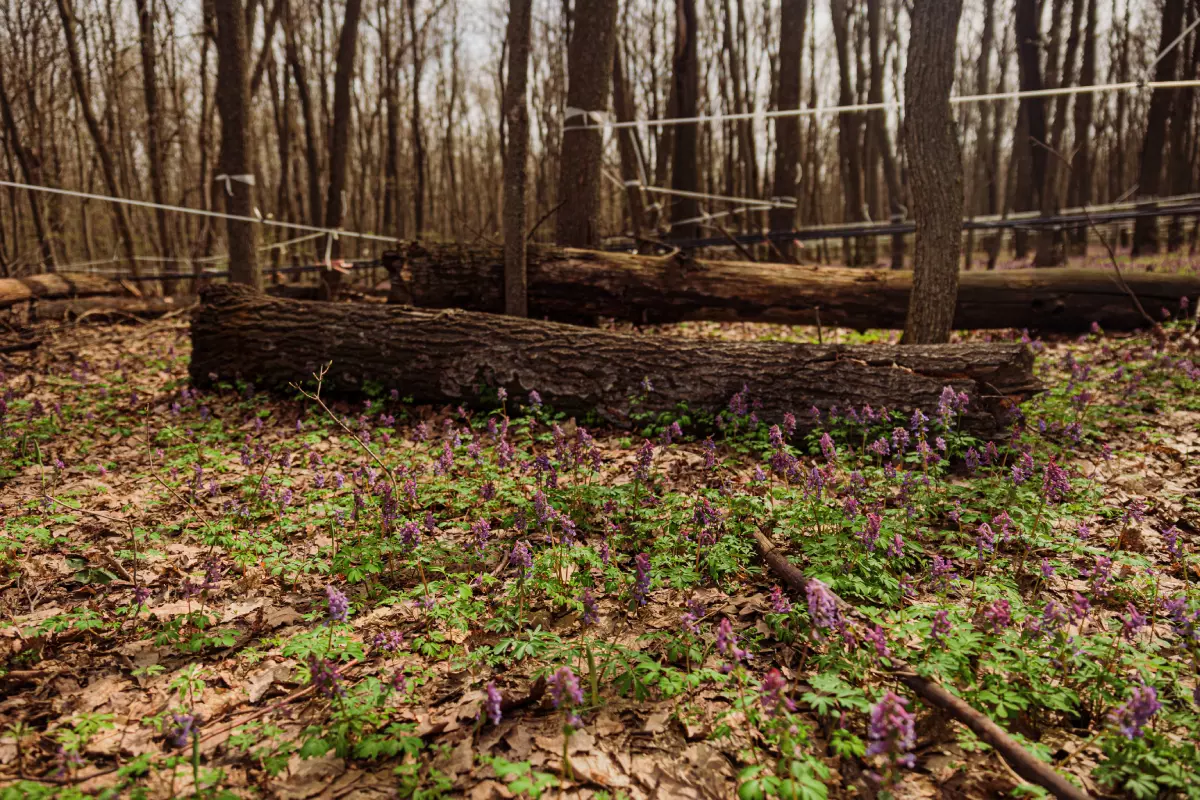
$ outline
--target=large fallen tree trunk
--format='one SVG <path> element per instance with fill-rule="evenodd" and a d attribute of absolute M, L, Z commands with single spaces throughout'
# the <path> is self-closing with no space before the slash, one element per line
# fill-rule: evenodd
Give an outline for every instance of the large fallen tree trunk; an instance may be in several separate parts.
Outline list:
<path fill-rule="evenodd" d="M 325 386 L 332 391 L 355 393 L 371 384 L 394 389 L 420 403 L 485 403 L 502 386 L 514 400 L 534 390 L 556 408 L 572 412 L 592 410 L 613 421 L 626 421 L 637 395 L 636 410 L 664 411 L 685 403 L 694 411 L 717 412 L 745 387 L 760 418 L 777 422 L 786 411 L 806 419 L 808 408 L 869 404 L 874 408 L 934 410 L 943 387 L 949 385 L 972 398 L 964 425 L 980 434 L 1000 430 L 1012 404 L 1042 387 L 1032 374 L 1032 354 L 1017 344 L 971 344 L 936 346 L 861 346 L 797 344 L 778 342 L 719 342 L 627 334 L 460 310 L 426 311 L 404 306 L 305 302 L 269 297 L 240 286 L 211 286 L 201 294 L 202 305 L 192 321 L 191 375 L 199 386 L 236 376 L 270 388 L 305 382 L 322 366 L 332 361 Z"/>
<path fill-rule="evenodd" d="M 1020 777 L 1047 790 L 1061 800 L 1088 800 L 1089 795 L 1071 783 L 1048 764 L 1038 760 L 1000 726 L 935 681 L 920 675 L 909 665 L 896 657 L 889 657 L 887 668 L 892 675 L 930 705 L 940 709 L 970 729 L 982 740 L 994 748 Z M 809 581 L 759 530 L 752 530 L 757 551 L 770 570 L 799 597 L 805 597 Z M 866 623 L 871 622 L 854 607 L 835 594 L 829 592 L 835 598 L 839 614 Z"/>
<path fill-rule="evenodd" d="M 531 246 L 528 257 L 530 315 L 572 323 L 600 316 L 645 323 L 664 323 L 688 320 L 729 320 L 871 328 L 903 329 L 911 285 L 911 272 L 718 261 L 694 261 L 683 256 L 657 257 Z M 1022 270 L 974 271 L 961 273 L 955 329 L 1009 328 L 1084 333 L 1095 321 L 1108 330 L 1144 329 L 1148 324 L 1110 269 L 1055 268 Z M 499 248 L 413 245 L 403 251 L 385 254 L 383 261 L 392 277 L 391 302 L 434 308 L 456 308 L 497 313 L 503 311 L 503 258 Z M 1181 296 L 1200 296 L 1200 277 L 1127 270 L 1124 279 L 1149 312 L 1157 317 L 1161 307 L 1177 312 Z"/>
<path fill-rule="evenodd" d="M 102 276 L 65 273 L 36 275 L 23 278 L 12 278 L 0 279 L 0 308 L 7 308 L 23 301 L 35 299 L 57 299 L 98 296 L 118 296 L 128 294 L 127 290 L 118 282 Z"/>

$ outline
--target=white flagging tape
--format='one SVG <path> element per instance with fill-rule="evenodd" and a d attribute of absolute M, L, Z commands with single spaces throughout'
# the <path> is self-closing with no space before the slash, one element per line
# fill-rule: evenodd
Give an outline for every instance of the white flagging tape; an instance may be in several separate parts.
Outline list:
<path fill-rule="evenodd" d="M 130 199 L 24 183 L 0 180 L 0 186 L 115 203 L 137 207 L 158 209 L 207 217 L 231 220 L 301 231 L 307 231 L 322 235 L 331 234 L 370 241 L 375 241 L 392 243 L 401 241 L 395 237 L 348 231 L 250 216 L 231 214 L 219 212 Z"/>
<path fill-rule="evenodd" d="M 840 106 L 826 106 L 768 111 L 760 111 L 620 122 L 605 122 L 604 127 L 608 129 L 632 128 L 640 126 L 659 127 L 689 124 L 704 124 L 727 121 L 819 116 L 877 111 L 899 110 L 903 104 L 898 101 L 884 101 L 876 103 L 863 103 Z M 1200 79 L 1187 80 L 1128 82 L 1083 86 L 1065 87 L 1028 91 L 1015 91 L 951 97 L 950 102 L 955 105 L 972 103 L 995 102 L 1026 98 L 1131 91 L 1142 89 L 1175 89 L 1200 87 Z"/>
<path fill-rule="evenodd" d="M 223 174 L 219 174 L 214 177 L 214 182 L 224 182 L 225 188 L 227 195 L 232 196 L 232 189 L 231 185 L 234 180 L 252 186 L 256 185 L 256 177 L 252 174 L 237 174 L 233 175 Z"/>
<path fill-rule="evenodd" d="M 574 107 L 566 106 L 564 110 L 564 121 L 578 117 L 582 117 L 584 121 L 583 125 L 575 127 L 571 129 L 601 129 L 608 126 L 608 113 L 603 110 L 591 111 Z M 596 125 L 588 124 L 593 121 Z"/>

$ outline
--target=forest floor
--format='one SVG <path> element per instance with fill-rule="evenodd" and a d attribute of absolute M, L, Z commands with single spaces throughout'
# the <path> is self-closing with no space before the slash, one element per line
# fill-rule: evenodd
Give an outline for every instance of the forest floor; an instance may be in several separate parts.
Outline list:
<path fill-rule="evenodd" d="M 1200 796 L 1200 555 L 1200 356 L 1182 345 L 1185 322 L 1168 324 L 1166 339 L 1137 335 L 1031 342 L 1047 392 L 1025 404 L 1011 435 L 989 446 L 956 430 L 956 397 L 935 420 L 851 408 L 815 419 L 798 400 L 796 429 L 772 430 L 755 419 L 752 387 L 718 417 L 647 418 L 635 432 L 588 425 L 521 397 L 489 412 L 411 406 L 386 386 L 367 402 L 331 404 L 336 420 L 307 398 L 266 396 L 243 384 L 204 394 L 188 388 L 188 326 L 179 318 L 129 326 L 45 326 L 36 351 L 5 355 L 0 383 L 0 797 L 621 797 L 638 798 L 873 797 L 884 788 L 897 798 L 1038 794 L 964 727 L 918 702 L 885 670 L 896 655 L 945 684 L 1093 794 Z M 818 598 L 788 597 L 758 560 L 749 532 L 759 527 L 803 570 L 864 611 L 874 627 L 831 615 Z M 750 325 L 680 325 L 673 335 L 808 339 L 814 331 Z"/>

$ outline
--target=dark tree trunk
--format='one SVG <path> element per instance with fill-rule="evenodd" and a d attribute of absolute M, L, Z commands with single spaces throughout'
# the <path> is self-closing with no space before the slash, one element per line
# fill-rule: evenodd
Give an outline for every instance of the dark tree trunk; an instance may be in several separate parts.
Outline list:
<path fill-rule="evenodd" d="M 905 213 L 899 174 L 884 111 L 875 111 L 868 114 L 868 136 L 877 150 L 887 188 L 890 221 L 895 222 L 903 221 Z M 870 87 L 868 95 L 868 103 L 883 103 L 884 67 L 880 50 L 882 27 L 880 8 L 881 0 L 867 0 L 867 11 L 870 69 Z M 904 239 L 902 235 L 895 235 L 892 240 L 891 265 L 892 269 L 902 269 L 904 257 Z"/>
<path fill-rule="evenodd" d="M 860 147 L 861 115 L 856 113 L 839 113 L 838 118 L 838 137 L 839 171 L 843 187 L 844 221 L 848 223 L 864 221 L 863 177 Z M 851 74 L 849 47 L 849 13 L 845 0 L 831 0 L 831 12 L 838 66 L 839 80 L 838 104 L 843 107 L 855 103 L 854 89 Z M 851 243 L 852 239 L 843 239 L 843 261 L 848 265 L 856 265 L 861 262 Z"/>
<path fill-rule="evenodd" d="M 158 98 L 155 11 L 150 0 L 135 0 L 139 19 L 140 51 L 143 73 L 143 96 L 145 105 L 147 134 L 147 158 L 153 202 L 163 205 L 167 203 L 163 177 L 163 149 L 161 145 L 161 122 Z M 167 210 L 160 208 L 155 211 L 160 256 L 169 260 L 173 254 Z M 174 280 L 164 279 L 162 285 L 164 294 L 170 294 L 174 288 Z"/>
<path fill-rule="evenodd" d="M 321 195 L 321 169 L 318 151 L 318 129 L 315 116 L 315 110 L 308 82 L 307 71 L 300 55 L 296 40 L 295 22 L 289 15 L 285 38 L 286 56 L 291 69 L 297 90 L 297 98 L 300 106 L 305 128 L 305 160 L 307 176 L 308 216 L 311 226 L 321 226 L 324 220 L 323 205 Z"/>
<path fill-rule="evenodd" d="M 598 317 L 610 317 L 648 325 L 693 320 L 754 321 L 798 325 L 814 325 L 818 306 L 823 326 L 903 329 L 912 286 L 912 272 L 825 267 L 819 270 L 795 265 L 665 258 L 530 246 L 527 253 L 530 315 L 559 321 L 590 324 Z M 978 271 L 961 275 L 953 324 L 956 329 L 1027 328 L 1040 331 L 1087 332 L 1094 320 L 1107 330 L 1133 330 L 1146 324 L 1109 270 L 1062 269 Z M 384 253 L 383 262 L 392 278 L 389 302 L 432 308 L 459 308 L 500 314 L 504 309 L 504 258 L 500 248 L 413 245 L 401 253 Z M 1181 297 L 1200 295 L 1200 276 L 1138 272 L 1126 274 L 1127 284 L 1147 307 L 1177 308 Z"/>
<path fill-rule="evenodd" d="M 18 130 L 5 83 L 3 59 L 0 59 L 0 112 L 8 139 L 14 152 L 24 180 L 31 185 L 39 185 L 41 181 L 32 156 L 22 144 L 22 138 Z M 46 271 L 52 273 L 56 271 L 56 266 L 53 245 L 47 230 L 42 211 L 41 196 L 38 192 L 26 191 L 36 237 L 41 251 L 43 264 Z M 16 218 L 14 202 L 14 228 Z"/>
<path fill-rule="evenodd" d="M 1021 344 L 972 344 L 945 346 L 878 346 L 810 345 L 775 342 L 710 342 L 672 337 L 648 337 L 472 312 L 425 311 L 395 306 L 316 303 L 271 298 L 241 286 L 210 286 L 192 326 L 191 378 L 201 387 L 238 376 L 264 388 L 287 390 L 291 382 L 306 383 L 324 364 L 331 364 L 324 387 L 332 393 L 361 393 L 368 382 L 396 389 L 420 403 L 480 403 L 482 387 L 505 388 L 513 398 L 535 390 L 556 409 L 572 412 L 595 410 L 608 419 L 627 421 L 633 396 L 647 394 L 639 388 L 648 379 L 654 388 L 636 407 L 640 411 L 669 410 L 684 402 L 696 412 L 714 412 L 727 407 L 730 397 L 747 387 L 762 419 L 775 422 L 788 412 L 863 404 L 898 410 L 920 408 L 932 416 L 945 385 L 967 393 L 971 400 L 964 427 L 982 435 L 1000 431 L 1013 403 L 1042 388 L 1032 373 L 1033 354 Z"/>
<path fill-rule="evenodd" d="M 963 0 L 915 0 L 912 17 L 911 52 L 923 54 L 921 58 L 910 58 L 905 73 L 905 145 L 911 167 L 913 210 L 916 225 L 913 286 L 903 340 L 911 344 L 947 343 L 954 318 L 959 279 L 959 263 L 963 198 L 962 169 L 957 132 L 949 102 L 953 82 L 957 31 Z"/>
<path fill-rule="evenodd" d="M 780 17 L 780 40 L 789 46 L 780 47 L 776 104 L 779 110 L 798 109 L 800 105 L 802 77 L 803 47 L 808 11 L 808 0 L 781 0 Z M 796 201 L 796 207 L 777 206 L 771 210 L 769 216 L 770 228 L 776 232 L 795 228 L 798 205 L 797 183 L 801 152 L 800 120 L 797 116 L 778 117 L 775 122 L 776 138 L 776 150 L 773 194 L 778 198 L 791 198 Z M 794 245 L 788 240 L 779 245 L 780 255 L 787 260 L 795 259 Z"/>
<path fill-rule="evenodd" d="M 1194 170 L 1193 159 L 1196 153 L 1196 135 L 1192 130 L 1192 121 L 1194 113 L 1196 89 L 1186 88 L 1177 91 L 1170 124 L 1170 148 L 1169 191 L 1171 195 L 1178 196 L 1190 193 L 1194 184 L 1193 174 Z M 1184 244 L 1183 216 L 1170 217 L 1167 233 L 1167 251 L 1177 252 Z M 1192 32 L 1191 37 L 1191 50 L 1190 62 L 1185 49 L 1183 56 L 1186 74 L 1190 76 L 1200 76 L 1200 32 Z M 1200 4 L 1193 3 L 1192 17 L 1200 16 Z M 1182 43 L 1179 49 L 1184 50 Z"/>
<path fill-rule="evenodd" d="M 1175 96 L 1180 93 L 1178 89 L 1157 88 L 1152 93 L 1140 158 L 1137 195 L 1150 205 L 1159 194 L 1167 142 L 1167 129 Z M 1164 0 L 1161 31 L 1157 52 L 1162 52 L 1181 34 L 1185 0 Z M 1135 219 L 1132 249 L 1133 256 L 1159 252 L 1158 217 L 1145 216 Z M 1155 81 L 1169 81 L 1175 78 L 1180 47 L 1176 46 L 1162 56 L 1155 68 Z"/>
<path fill-rule="evenodd" d="M 564 246 L 593 247 L 600 244 L 601 176 L 603 161 L 604 129 L 597 118 L 607 114 L 614 53 L 617 0 L 576 0 L 574 16 L 574 34 L 571 38 L 568 51 L 568 88 L 566 104 L 571 113 L 564 119 L 558 191 L 558 199 L 568 201 L 556 212 L 556 241 Z"/>
<path fill-rule="evenodd" d="M 677 37 L 673 62 L 673 86 L 677 104 L 677 114 L 682 117 L 695 117 L 698 113 L 699 87 L 698 54 L 698 26 L 695 0 L 676 0 Z M 698 189 L 698 126 L 693 124 L 673 126 L 672 188 L 677 191 L 695 193 Z M 695 197 L 673 196 L 671 204 L 672 212 L 669 218 L 674 222 L 694 219 L 698 214 L 699 206 Z M 672 224 L 672 235 L 679 238 L 693 238 L 699 235 L 698 223 L 691 222 L 683 225 Z"/>
<path fill-rule="evenodd" d="M 411 89 L 411 130 L 413 157 L 413 169 L 415 184 L 413 194 L 414 234 L 418 239 L 424 234 L 425 220 L 426 170 L 426 151 L 422 127 L 420 87 L 423 75 L 424 59 L 422 32 L 417 28 L 415 7 L 417 0 L 406 0 L 406 4 L 409 27 L 410 46 L 412 50 L 413 74 Z"/>
<path fill-rule="evenodd" d="M 975 155 L 971 173 L 972 187 L 972 199 L 967 212 L 974 217 L 986 206 L 986 197 L 995 176 L 989 175 L 989 160 L 986 156 L 990 149 L 992 104 L 984 104 L 975 109 L 978 114 L 976 130 Z M 975 90 L 978 95 L 990 91 L 990 65 L 995 34 L 995 0 L 984 0 L 984 16 L 980 47 L 976 68 Z M 969 271 L 973 265 L 975 253 L 975 242 L 974 231 L 970 230 L 967 235 L 963 267 Z"/>
<path fill-rule="evenodd" d="M 347 0 L 337 53 L 334 86 L 332 134 L 329 145 L 329 165 L 330 179 L 325 207 L 325 228 L 339 229 L 343 223 L 348 151 L 350 147 L 351 101 L 351 84 L 354 76 L 359 22 L 363 0 Z M 322 274 L 323 299 L 335 300 L 341 284 L 341 272 L 331 269 Z M 330 259 L 341 259 L 341 240 L 335 238 L 329 245 Z"/>
<path fill-rule="evenodd" d="M 1095 97 L 1090 93 L 1083 93 L 1076 96 L 1074 102 L 1074 153 L 1071 166 L 1069 204 L 1074 207 L 1085 207 L 1092 202 L 1093 189 L 1092 162 L 1092 126 Z M 1096 80 L 1096 46 L 1097 0 L 1087 0 L 1087 5 L 1080 76 L 1080 85 L 1094 85 Z M 1072 231 L 1072 240 L 1086 252 L 1087 226 L 1079 226 Z"/>
<path fill-rule="evenodd" d="M 226 178 L 217 190 L 226 192 L 225 207 L 230 214 L 252 217 L 254 206 L 254 174 L 248 66 L 249 48 L 245 13 L 242 0 L 215 0 L 216 46 L 218 56 L 217 105 L 221 121 L 221 169 Z M 227 224 L 228 250 L 230 265 L 230 282 L 246 284 L 261 289 L 263 285 L 262 273 L 257 262 L 257 226 L 253 223 L 228 219 Z"/>
<path fill-rule="evenodd" d="M 632 234 L 640 239 L 646 221 L 642 185 L 642 177 L 645 167 L 640 139 L 636 128 L 616 129 L 622 177 Z M 635 115 L 633 96 L 625 79 L 620 48 L 614 47 L 612 72 L 613 84 L 613 105 L 618 122 L 631 122 Z"/>
<path fill-rule="evenodd" d="M 504 246 L 504 312 L 516 317 L 528 317 L 527 279 L 526 275 L 527 173 L 529 138 L 529 119 L 526 95 L 531 34 L 532 0 L 510 0 L 510 10 L 507 28 L 508 76 L 503 102 L 503 115 L 507 124 L 507 144 L 503 169 L 504 197 L 503 220 Z"/>
<path fill-rule="evenodd" d="M 1047 127 L 1044 97 L 1022 97 L 1019 102 L 1017 130 L 1014 139 L 1014 158 L 1018 160 L 1018 180 L 1012 208 L 1017 211 L 1030 211 L 1040 207 L 1040 179 L 1045 173 L 1048 154 L 1045 148 Z M 1041 75 L 1039 5 L 1038 0 L 1015 0 L 1014 20 L 1020 92 L 1040 91 L 1043 87 Z M 1017 257 L 1023 257 L 1027 249 L 1027 233 L 1019 228 L 1014 234 L 1014 247 Z"/>

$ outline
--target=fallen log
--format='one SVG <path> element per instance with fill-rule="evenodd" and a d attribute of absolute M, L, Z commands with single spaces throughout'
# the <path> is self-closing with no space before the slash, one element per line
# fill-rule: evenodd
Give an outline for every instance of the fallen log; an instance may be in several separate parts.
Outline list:
<path fill-rule="evenodd" d="M 152 319 L 161 317 L 173 312 L 185 310 L 196 302 L 195 296 L 178 295 L 165 297 L 110 297 L 106 296 L 40 301 L 36 310 L 36 318 L 42 320 L 81 320 L 85 319 L 108 320 L 125 318 Z"/>
<path fill-rule="evenodd" d="M 929 705 L 940 709 L 970 729 L 983 741 L 994 748 L 1018 776 L 1045 789 L 1061 800 L 1088 800 L 1089 795 L 1059 774 L 1049 765 L 1037 759 L 999 725 L 936 682 L 918 675 L 910 665 L 895 657 L 889 657 L 888 671 Z M 752 529 L 757 551 L 770 570 L 799 597 L 805 597 L 808 580 L 759 530 Z M 836 601 L 839 613 L 869 623 L 856 608 L 831 592 Z"/>
<path fill-rule="evenodd" d="M 127 290 L 118 282 L 102 276 L 77 273 L 35 275 L 23 278 L 12 278 L 0 279 L 0 308 L 7 308 L 23 301 L 38 299 L 56 299 L 107 295 L 118 296 L 127 294 Z"/>
<path fill-rule="evenodd" d="M 808 409 L 868 405 L 899 410 L 919 408 L 932 415 L 944 386 L 968 393 L 971 403 L 963 424 L 984 436 L 1001 430 L 1013 404 L 1042 388 L 1032 373 L 1033 355 L 1020 344 L 968 344 L 933 346 L 818 345 L 777 342 L 719 342 L 628 334 L 459 310 L 431 311 L 392 305 L 317 303 L 269 297 L 240 286 L 218 285 L 205 289 L 192 324 L 191 375 L 198 386 L 236 376 L 273 389 L 307 381 L 323 365 L 333 362 L 324 386 L 331 391 L 360 394 L 369 383 L 394 389 L 420 403 L 478 403 L 502 386 L 514 400 L 535 389 L 553 407 L 574 413 L 594 410 L 609 421 L 626 422 L 632 411 L 667 411 L 685 402 L 692 411 L 719 412 L 744 386 L 760 418 L 777 422 L 786 411 L 806 419 Z"/>
<path fill-rule="evenodd" d="M 573 323 L 603 317 L 653 324 L 693 320 L 746 321 L 810 325 L 819 324 L 855 328 L 903 329 L 912 279 L 912 272 L 721 261 L 697 261 L 682 255 L 660 257 L 530 246 L 528 256 L 530 315 Z M 1146 322 L 1110 269 L 1055 268 L 962 272 L 954 327 L 960 329 L 1024 328 L 1049 332 L 1086 332 L 1095 321 L 1108 330 L 1146 328 Z M 381 261 L 392 276 L 390 302 L 433 308 L 459 308 L 496 313 L 503 311 L 503 258 L 500 248 L 413 244 L 402 251 L 385 253 Z M 1161 307 L 1177 313 L 1183 296 L 1200 297 L 1200 276 L 1128 271 L 1124 280 L 1156 319 Z"/>

